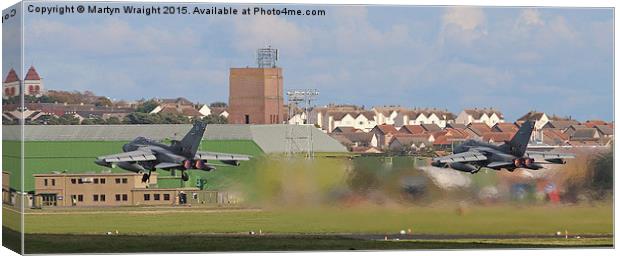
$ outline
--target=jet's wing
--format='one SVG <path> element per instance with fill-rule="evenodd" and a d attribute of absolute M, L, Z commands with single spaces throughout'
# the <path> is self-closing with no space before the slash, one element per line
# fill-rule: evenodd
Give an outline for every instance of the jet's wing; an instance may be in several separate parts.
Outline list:
<path fill-rule="evenodd" d="M 513 165 L 513 162 L 490 162 L 486 167 L 494 169 L 506 167 Z"/>
<path fill-rule="evenodd" d="M 223 153 L 217 152 L 197 151 L 194 158 L 196 160 L 200 159 L 201 160 L 209 160 L 230 161 L 246 161 L 250 160 L 251 156 L 247 155 L 239 154 Z"/>
<path fill-rule="evenodd" d="M 97 157 L 98 161 L 107 163 L 126 162 L 134 162 L 145 161 L 156 160 L 156 156 L 149 150 L 142 150 L 140 149 L 138 150 L 110 155 L 103 156 Z"/>
<path fill-rule="evenodd" d="M 162 162 L 164 163 L 160 163 L 155 166 L 156 169 L 161 169 L 172 168 L 181 166 L 181 164 L 176 163 Z"/>
<path fill-rule="evenodd" d="M 524 156 L 531 158 L 538 159 L 538 158 L 547 159 L 558 159 L 575 158 L 575 155 L 573 154 L 568 153 L 548 152 L 531 151 L 527 151 Z"/>
<path fill-rule="evenodd" d="M 440 163 L 446 163 L 446 164 L 458 162 L 471 162 L 487 160 L 487 157 L 483 154 L 477 151 L 469 151 L 467 152 L 459 153 L 441 157 L 433 158 L 433 162 Z"/>

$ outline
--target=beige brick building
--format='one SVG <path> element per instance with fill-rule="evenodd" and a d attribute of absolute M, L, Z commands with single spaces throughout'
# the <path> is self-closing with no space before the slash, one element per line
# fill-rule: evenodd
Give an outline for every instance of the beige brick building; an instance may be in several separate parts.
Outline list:
<path fill-rule="evenodd" d="M 285 112 L 283 102 L 284 98 L 283 93 L 283 77 L 282 68 L 231 68 L 229 79 L 229 116 L 228 121 L 232 124 L 275 124 L 285 122 Z"/>
<path fill-rule="evenodd" d="M 3 171 L 2 174 L 2 200 L 4 204 L 12 204 L 12 196 L 10 186 L 10 173 Z"/>
<path fill-rule="evenodd" d="M 129 206 L 160 206 L 191 205 L 225 205 L 236 204 L 240 201 L 238 197 L 227 192 L 200 190 L 194 187 L 176 188 L 157 188 L 158 174 L 153 173 L 148 184 L 140 182 L 142 175 L 133 173 L 85 173 L 77 174 L 59 173 L 61 174 L 53 173 L 49 174 L 34 174 L 35 186 L 33 207 L 106 207 Z"/>

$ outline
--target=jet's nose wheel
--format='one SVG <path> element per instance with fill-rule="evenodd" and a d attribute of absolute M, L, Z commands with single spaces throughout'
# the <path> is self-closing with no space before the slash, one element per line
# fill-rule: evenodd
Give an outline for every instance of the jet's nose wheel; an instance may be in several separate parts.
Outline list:
<path fill-rule="evenodd" d="M 146 173 L 144 174 L 143 174 L 142 178 L 142 182 L 145 183 L 149 180 L 150 176 L 150 175 Z"/>
<path fill-rule="evenodd" d="M 151 171 L 150 169 L 148 173 L 144 173 L 142 177 L 142 183 L 145 183 L 149 181 L 150 179 Z"/>
<path fill-rule="evenodd" d="M 183 181 L 188 181 L 189 179 L 189 174 L 185 172 L 182 172 L 181 177 Z"/>

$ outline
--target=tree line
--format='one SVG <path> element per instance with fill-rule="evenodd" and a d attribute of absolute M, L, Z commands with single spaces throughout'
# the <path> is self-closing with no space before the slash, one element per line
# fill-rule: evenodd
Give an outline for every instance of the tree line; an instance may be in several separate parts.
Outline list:
<path fill-rule="evenodd" d="M 186 116 L 176 114 L 166 113 L 149 114 L 147 113 L 135 112 L 129 114 L 123 118 L 121 118 L 114 116 L 104 119 L 98 116 L 82 119 L 82 122 L 77 116 L 70 114 L 66 114 L 61 116 L 47 115 L 40 117 L 35 120 L 26 120 L 26 125 L 107 125 L 130 124 L 190 124 L 196 119 L 191 119 Z M 229 122 L 225 117 L 210 115 L 198 119 L 208 124 L 225 124 Z M 16 124 L 16 122 L 12 122 L 3 119 L 3 124 L 7 125 Z"/>

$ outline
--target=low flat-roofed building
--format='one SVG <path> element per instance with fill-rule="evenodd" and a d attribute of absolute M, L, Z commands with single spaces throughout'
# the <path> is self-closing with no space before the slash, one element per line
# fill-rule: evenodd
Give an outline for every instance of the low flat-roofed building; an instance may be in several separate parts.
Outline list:
<path fill-rule="evenodd" d="M 11 196 L 10 181 L 10 173 L 5 171 L 3 171 L 2 174 L 2 202 L 5 204 L 12 204 L 12 199 L 11 201 L 12 194 Z"/>
<path fill-rule="evenodd" d="M 40 204 L 42 207 L 49 206 L 114 206 L 135 205 L 134 194 L 131 192 L 136 189 L 145 189 L 151 187 L 155 187 L 157 183 L 157 173 L 152 174 L 148 183 L 141 182 L 142 175 L 134 173 L 82 173 L 78 174 L 62 173 L 52 173 L 48 174 L 33 174 L 35 182 L 35 196 L 41 199 Z"/>
<path fill-rule="evenodd" d="M 107 207 L 130 206 L 156 206 L 193 205 L 235 204 L 239 203 L 239 197 L 224 191 L 213 191 L 201 190 L 195 187 L 163 188 L 157 188 L 158 173 L 152 173 L 149 182 L 144 184 L 141 180 L 142 175 L 134 173 L 82 173 L 78 174 L 62 173 L 52 173 L 48 174 L 35 174 L 34 207 Z"/>

